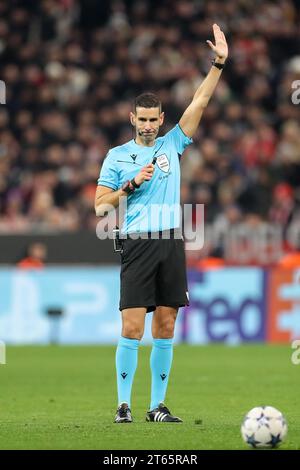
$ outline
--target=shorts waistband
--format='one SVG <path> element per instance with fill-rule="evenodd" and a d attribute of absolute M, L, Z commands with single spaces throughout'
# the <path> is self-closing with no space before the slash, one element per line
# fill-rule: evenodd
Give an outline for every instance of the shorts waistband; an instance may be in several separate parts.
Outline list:
<path fill-rule="evenodd" d="M 129 239 L 183 239 L 182 232 L 181 228 L 172 228 L 168 230 L 167 230 L 152 232 L 136 232 L 124 234 L 122 234 L 120 238 L 124 240 Z"/>

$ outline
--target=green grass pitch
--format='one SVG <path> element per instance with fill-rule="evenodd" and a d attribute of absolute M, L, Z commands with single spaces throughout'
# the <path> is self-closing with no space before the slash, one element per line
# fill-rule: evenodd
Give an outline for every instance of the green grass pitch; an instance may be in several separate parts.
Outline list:
<path fill-rule="evenodd" d="M 280 448 L 285 449 L 300 449 L 300 365 L 293 365 L 291 359 L 292 349 L 288 346 L 247 345 L 230 347 L 222 345 L 196 346 L 179 345 L 175 347 L 173 365 L 166 402 L 172 411 L 184 420 L 183 424 L 145 423 L 145 412 L 149 405 L 150 396 L 149 347 L 140 346 L 139 363 L 133 388 L 132 405 L 134 424 L 113 424 L 113 419 L 116 407 L 116 394 L 114 360 L 115 348 L 108 346 L 83 346 L 7 347 L 7 365 L 0 365 L 0 449 L 166 449 L 177 450 L 190 449 L 194 450 L 209 449 L 247 449 L 240 436 L 240 427 L 244 414 L 254 406 L 265 404 L 274 406 L 283 412 L 287 418 L 289 429 L 287 440 Z"/>

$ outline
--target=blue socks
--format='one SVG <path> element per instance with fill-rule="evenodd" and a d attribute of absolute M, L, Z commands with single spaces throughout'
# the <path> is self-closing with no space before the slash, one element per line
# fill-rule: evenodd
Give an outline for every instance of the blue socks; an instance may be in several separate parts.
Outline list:
<path fill-rule="evenodd" d="M 153 345 L 151 354 L 150 359 L 150 364 L 152 376 L 151 393 L 151 399 L 150 410 L 157 408 L 160 402 L 164 402 L 168 383 L 169 375 L 172 363 L 173 353 L 173 338 L 169 339 L 153 339 Z"/>
<path fill-rule="evenodd" d="M 131 339 L 123 337 L 119 338 L 118 346 L 116 352 L 116 364 L 117 378 L 118 400 L 119 404 L 126 402 L 130 408 L 131 395 L 131 391 L 135 372 L 137 367 L 138 353 L 138 349 L 140 341 L 136 339 Z"/>
<path fill-rule="evenodd" d="M 150 358 L 150 364 L 152 377 L 151 390 L 151 399 L 150 410 L 157 408 L 160 402 L 164 402 L 167 389 L 168 382 L 173 356 L 173 339 L 153 339 L 153 345 Z M 138 360 L 138 350 L 140 341 L 136 339 L 132 339 L 121 337 L 119 340 L 116 352 L 117 390 L 118 388 L 118 404 L 125 403 L 131 408 L 131 391 Z"/>

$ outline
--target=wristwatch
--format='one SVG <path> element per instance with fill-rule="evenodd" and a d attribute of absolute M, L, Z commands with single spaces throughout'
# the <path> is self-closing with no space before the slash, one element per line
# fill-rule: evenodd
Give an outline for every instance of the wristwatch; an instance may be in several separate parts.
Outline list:
<path fill-rule="evenodd" d="M 219 63 L 215 61 L 215 58 L 212 62 L 212 65 L 221 70 L 224 68 L 225 64 L 226 63 Z"/>
<path fill-rule="evenodd" d="M 130 181 L 132 185 L 135 189 L 137 189 L 141 186 L 137 184 L 135 180 L 135 178 L 134 178 Z"/>
<path fill-rule="evenodd" d="M 125 192 L 129 195 L 133 193 L 135 191 L 135 187 L 133 186 L 131 181 L 129 180 L 124 183 L 123 184 L 121 188 L 121 190 Z"/>
<path fill-rule="evenodd" d="M 141 186 L 137 184 L 134 178 L 131 181 L 129 180 L 124 183 L 121 188 L 122 190 L 123 191 L 127 193 L 128 195 L 133 193 L 134 191 L 140 187 Z"/>

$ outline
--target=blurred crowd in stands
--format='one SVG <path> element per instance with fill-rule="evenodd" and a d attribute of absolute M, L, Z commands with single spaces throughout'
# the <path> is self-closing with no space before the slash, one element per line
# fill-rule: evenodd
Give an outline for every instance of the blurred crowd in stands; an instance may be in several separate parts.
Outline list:
<path fill-rule="evenodd" d="M 182 158 L 182 203 L 205 203 L 205 223 L 214 233 L 216 239 L 241 222 L 254 231 L 266 223 L 277 224 L 285 235 L 291 225 L 300 224 L 300 103 L 300 81 L 294 90 L 300 77 L 300 0 L 259 1 L 255 0 L 175 0 L 100 0 L 54 0 L 28 1 L 7 0 L 0 2 L 0 49 L 1 79 L 6 83 L 6 105 L 0 105 L 0 233 L 76 231 L 80 229 L 95 229 L 97 221 L 94 214 L 94 194 L 101 164 L 109 148 L 130 140 L 134 134 L 128 120 L 132 99 L 143 91 L 157 92 L 167 116 L 162 134 L 175 125 L 211 66 L 212 54 L 205 41 L 212 38 L 212 23 L 217 22 L 225 32 L 229 45 L 229 58 L 217 89 L 206 110 L 194 140 Z M 217 241 L 209 252 L 223 253 Z M 300 236 L 295 235 L 296 244 L 300 249 Z"/>

